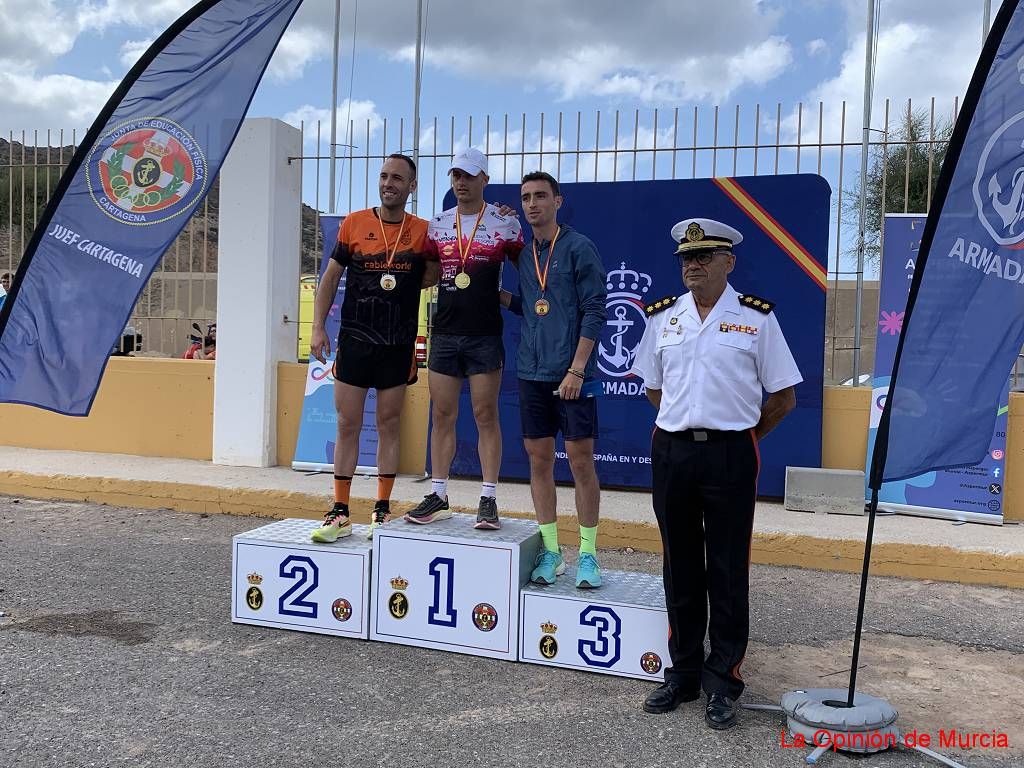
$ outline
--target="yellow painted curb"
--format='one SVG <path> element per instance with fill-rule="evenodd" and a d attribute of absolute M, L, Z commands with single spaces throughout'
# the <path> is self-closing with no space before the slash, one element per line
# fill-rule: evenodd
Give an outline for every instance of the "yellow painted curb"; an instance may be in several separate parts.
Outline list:
<path fill-rule="evenodd" d="M 326 495 L 193 484 L 63 475 L 50 476 L 8 471 L 0 473 L 0 494 L 45 500 L 91 502 L 118 506 L 283 519 L 291 517 L 319 519 L 331 498 Z M 872 551 L 872 574 L 877 575 L 987 585 L 1024 589 L 1024 556 L 928 545 L 876 543 Z M 855 573 L 860 571 L 863 559 L 863 541 L 776 533 L 754 533 L 751 555 L 753 563 Z M 604 519 L 599 523 L 602 546 L 660 553 L 662 547 L 657 527 L 643 523 Z M 355 497 L 350 504 L 354 517 L 369 517 L 375 500 Z M 575 518 L 563 517 L 559 519 L 559 532 L 573 537 L 577 530 Z M 411 502 L 393 502 L 392 509 L 400 514 L 413 507 Z M 504 512 L 505 516 L 532 519 L 532 513 Z M 475 513 L 475 509 L 453 506 L 453 511 Z"/>

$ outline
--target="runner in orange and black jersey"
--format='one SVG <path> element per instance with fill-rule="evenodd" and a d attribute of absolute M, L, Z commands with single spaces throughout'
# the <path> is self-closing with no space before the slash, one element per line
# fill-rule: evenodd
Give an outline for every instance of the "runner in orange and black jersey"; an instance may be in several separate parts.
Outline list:
<path fill-rule="evenodd" d="M 382 222 L 377 207 L 352 213 L 345 218 L 340 228 L 332 259 L 346 269 L 346 289 L 341 311 L 341 332 L 356 340 L 383 345 L 408 345 L 414 343 L 417 331 L 420 298 L 427 261 L 438 259 L 427 239 L 428 222 L 408 214 L 399 222 Z M 389 251 L 393 251 L 393 258 L 389 265 Z M 394 278 L 393 286 L 387 276 Z"/>
<path fill-rule="evenodd" d="M 405 212 L 406 201 L 416 185 L 416 166 L 410 158 L 397 154 L 386 158 L 379 177 L 380 207 L 351 213 L 342 223 L 334 251 L 316 293 L 310 355 L 324 363 L 332 348 L 324 327 L 343 273 L 348 273 L 334 371 L 335 403 L 338 415 L 338 434 L 334 453 L 335 503 L 321 527 L 312 532 L 312 541 L 327 544 L 352 533 L 348 506 L 353 475 L 357 462 L 365 401 L 370 388 L 376 389 L 378 493 L 368 535 L 390 520 L 389 501 L 397 470 L 399 451 L 399 423 L 407 384 L 415 382 L 415 341 L 421 288 L 437 283 L 437 255 L 427 239 L 427 222 Z"/>

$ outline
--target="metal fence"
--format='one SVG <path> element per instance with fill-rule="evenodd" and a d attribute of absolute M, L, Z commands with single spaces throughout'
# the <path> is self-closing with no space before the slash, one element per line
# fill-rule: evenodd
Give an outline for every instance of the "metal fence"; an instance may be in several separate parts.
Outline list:
<path fill-rule="evenodd" d="M 413 199 L 414 211 L 426 217 L 440 208 L 448 183 L 446 173 L 451 156 L 466 146 L 478 146 L 489 156 L 492 183 L 517 182 L 526 171 L 546 170 L 564 182 L 579 182 L 807 173 L 823 175 L 833 189 L 829 244 L 825 379 L 829 384 L 851 380 L 854 335 L 858 175 L 861 149 L 860 119 L 850 120 L 846 102 L 834 105 L 705 107 L 584 113 L 432 118 L 420 122 L 419 188 Z M 215 318 L 217 187 L 169 251 L 146 288 L 130 322 L 143 332 L 146 353 L 177 355 L 186 347 L 190 323 Z M 868 186 L 876 211 L 884 201 L 890 212 L 927 212 L 949 126 L 956 118 L 958 99 L 943 105 L 932 99 L 924 103 L 886 101 L 879 112 L 883 126 L 873 131 L 869 150 L 876 181 Z M 0 138 L 0 268 L 15 269 L 42 207 L 30 203 L 46 200 L 74 149 L 75 135 L 66 147 L 64 133 Z M 412 121 L 370 118 L 364 122 L 342 121 L 335 194 L 341 214 L 377 203 L 376 177 L 382 160 L 391 152 L 413 153 Z M 301 126 L 303 154 L 289 160 L 301 162 L 303 191 L 301 256 L 303 273 L 315 272 L 320 245 L 318 216 L 327 208 L 330 153 L 327 125 L 318 122 Z M 878 305 L 877 258 L 881 244 L 872 237 L 863 293 L 861 372 L 871 372 Z"/>

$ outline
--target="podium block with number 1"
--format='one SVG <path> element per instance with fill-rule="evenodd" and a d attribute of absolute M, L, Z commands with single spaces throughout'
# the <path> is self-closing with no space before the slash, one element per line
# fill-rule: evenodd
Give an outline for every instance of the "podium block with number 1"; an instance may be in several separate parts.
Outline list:
<path fill-rule="evenodd" d="M 519 589 L 528 579 L 541 539 L 534 522 L 507 518 L 499 531 L 478 531 L 473 528 L 474 517 L 458 514 L 447 520 L 422 526 L 398 520 L 377 531 L 373 545 L 373 561 L 370 639 L 517 661 Z"/>

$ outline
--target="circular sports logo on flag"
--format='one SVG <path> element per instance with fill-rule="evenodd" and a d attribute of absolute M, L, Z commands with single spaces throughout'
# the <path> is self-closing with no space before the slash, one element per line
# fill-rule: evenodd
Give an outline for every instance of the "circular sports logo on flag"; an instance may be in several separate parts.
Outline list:
<path fill-rule="evenodd" d="M 140 226 L 156 224 L 190 211 L 205 191 L 207 182 L 207 168 L 204 154 L 195 139 L 178 124 L 164 118 L 145 118 L 122 123 L 99 140 L 90 153 L 86 169 L 87 184 L 92 197 L 103 212 L 122 223 Z"/>

